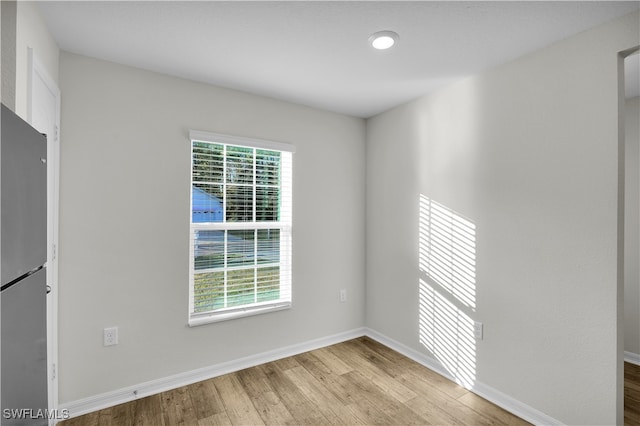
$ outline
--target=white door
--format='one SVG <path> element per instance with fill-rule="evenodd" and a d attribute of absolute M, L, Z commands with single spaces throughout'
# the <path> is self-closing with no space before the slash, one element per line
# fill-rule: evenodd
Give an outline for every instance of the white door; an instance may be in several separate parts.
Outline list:
<path fill-rule="evenodd" d="M 28 88 L 30 92 L 28 96 L 27 115 L 29 123 L 40 132 L 47 135 L 47 212 L 48 228 L 47 241 L 48 245 L 47 256 L 47 283 L 51 290 L 47 298 L 47 336 L 48 346 L 47 350 L 48 362 L 48 389 L 49 409 L 58 409 L 57 350 L 57 324 L 58 276 L 57 247 L 58 243 L 58 231 L 59 141 L 60 105 L 60 92 L 57 86 L 35 55 L 32 49 L 29 49 L 28 60 Z"/>

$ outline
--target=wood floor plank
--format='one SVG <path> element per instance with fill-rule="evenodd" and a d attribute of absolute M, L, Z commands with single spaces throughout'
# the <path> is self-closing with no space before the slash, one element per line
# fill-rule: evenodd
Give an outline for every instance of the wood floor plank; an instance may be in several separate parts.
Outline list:
<path fill-rule="evenodd" d="M 625 387 L 625 401 L 629 409 L 634 409 L 640 411 L 640 390 L 634 389 L 629 387 Z"/>
<path fill-rule="evenodd" d="M 422 418 L 427 419 L 429 424 L 438 425 L 449 425 L 453 426 L 464 425 L 466 424 L 457 418 L 460 417 L 454 415 L 427 398 L 427 397 L 418 396 L 405 404 L 408 408 Z"/>
<path fill-rule="evenodd" d="M 492 424 L 499 425 L 522 426 L 529 425 L 529 423 L 519 418 L 512 415 L 512 414 L 481 397 L 471 392 L 469 392 L 458 398 L 458 400 L 472 409 L 490 420 Z"/>
<path fill-rule="evenodd" d="M 68 419 L 59 424 L 64 424 L 64 426 L 98 426 L 98 423 L 100 411 L 89 413 L 79 417 Z"/>
<path fill-rule="evenodd" d="M 624 418 L 625 426 L 640 426 L 640 366 L 630 363 L 625 362 L 624 369 Z"/>
<path fill-rule="evenodd" d="M 312 352 L 315 357 L 316 357 L 331 370 L 334 374 L 339 375 L 347 373 L 353 370 L 353 368 L 326 348 L 322 348 Z"/>
<path fill-rule="evenodd" d="M 279 398 L 277 393 L 273 388 L 263 371 L 258 369 L 253 368 L 239 371 L 237 375 L 246 392 L 265 424 L 293 425 L 297 422 Z"/>
<path fill-rule="evenodd" d="M 163 417 L 159 417 L 157 414 L 162 412 L 162 399 L 160 394 L 154 395 L 136 400 L 134 406 L 134 420 L 133 424 L 136 426 L 164 426 L 165 422 Z"/>
<path fill-rule="evenodd" d="M 192 404 L 187 385 L 173 390 L 161 392 L 163 419 L 165 425 L 189 425 L 196 424 L 198 420 L 196 416 L 196 412 Z"/>
<path fill-rule="evenodd" d="M 100 426 L 108 426 L 117 425 L 116 420 L 114 417 L 114 407 L 111 407 L 104 410 L 102 410 L 98 413 L 97 420 L 97 424 Z"/>
<path fill-rule="evenodd" d="M 624 369 L 625 378 L 628 378 L 636 382 L 640 382 L 640 365 L 632 364 L 634 363 L 625 362 L 625 371 Z"/>
<path fill-rule="evenodd" d="M 218 414 L 225 413 L 224 404 L 212 379 L 188 385 L 188 392 L 192 402 L 195 412 L 195 416 L 198 420 L 207 418 Z"/>
<path fill-rule="evenodd" d="M 406 401 L 401 402 L 384 388 L 379 386 L 367 377 L 361 374 L 357 369 L 342 376 L 346 378 L 356 386 L 361 397 L 366 399 L 386 416 L 393 420 L 392 424 L 412 425 L 425 424 L 429 424 L 427 420 L 411 410 L 407 410 Z"/>
<path fill-rule="evenodd" d="M 406 366 L 399 363 L 392 357 L 388 356 L 376 349 L 371 347 L 364 342 L 368 339 L 364 338 L 355 339 L 344 343 L 345 347 L 346 347 L 366 358 L 369 362 L 390 376 L 395 378 L 406 371 Z"/>
<path fill-rule="evenodd" d="M 488 425 L 492 424 L 490 420 L 463 403 L 451 397 L 427 380 L 411 371 L 406 372 L 397 379 L 415 391 L 418 396 L 407 403 L 410 408 L 424 417 L 435 419 L 437 424 L 467 424 L 471 423 L 481 425 Z M 466 391 L 465 395 L 470 392 Z"/>
<path fill-rule="evenodd" d="M 374 351 L 379 353 L 387 358 L 399 368 L 403 374 L 409 371 L 413 372 L 428 380 L 432 384 L 451 397 L 456 399 L 468 392 L 466 389 L 456 383 L 416 362 L 393 350 L 366 336 L 358 339 L 358 342 Z"/>
<path fill-rule="evenodd" d="M 112 407 L 112 411 L 111 415 L 109 419 L 109 424 L 116 425 L 129 426 L 133 426 L 135 417 L 135 407 L 138 401 L 135 401 L 131 404 L 120 404 Z"/>
<path fill-rule="evenodd" d="M 333 424 L 340 425 L 365 424 L 360 416 L 356 415 L 358 410 L 351 409 L 338 398 L 325 386 L 319 381 L 307 370 L 301 366 L 284 372 L 287 376 L 309 400 L 317 406 L 325 417 Z"/>
<path fill-rule="evenodd" d="M 262 419 L 249 398 L 238 378 L 235 372 L 215 378 L 213 381 L 217 389 L 224 404 L 226 413 L 232 424 L 245 425 L 264 425 Z"/>
<path fill-rule="evenodd" d="M 390 395 L 397 399 L 401 403 L 416 397 L 415 393 L 400 383 L 396 381 L 383 370 L 374 364 L 363 354 L 353 350 L 353 346 L 349 344 L 351 342 L 346 342 L 342 344 L 328 347 L 333 353 L 354 367 L 358 373 L 370 380 Z"/>
<path fill-rule="evenodd" d="M 233 426 L 229 418 L 226 413 L 220 413 L 198 420 L 198 426 Z"/>
<path fill-rule="evenodd" d="M 62 422 L 61 426 L 163 426 L 186 425 L 202 426 L 223 425 L 258 425 L 262 424 L 329 425 L 361 424 L 382 425 L 430 425 L 523 425 L 527 423 L 397 352 L 367 337 L 363 337 L 265 364 L 98 411 Z M 635 391 L 638 381 L 626 380 L 626 388 L 630 389 L 625 404 L 630 406 L 625 413 L 625 425 L 640 425 Z M 625 375 L 634 378 L 636 373 L 631 371 Z"/>
<path fill-rule="evenodd" d="M 301 354 L 296 356 L 296 360 L 311 374 L 329 390 L 342 404 L 347 405 L 355 403 L 357 399 L 346 387 L 343 379 L 341 375 L 353 370 L 349 367 L 347 370 L 340 368 L 338 369 L 341 373 L 332 370 L 314 351 Z"/>
<path fill-rule="evenodd" d="M 328 420 L 317 407 L 304 395 L 299 392 L 297 386 L 285 375 L 283 371 L 278 366 L 283 364 L 279 362 L 272 362 L 257 367 L 268 379 L 272 388 L 276 391 L 280 399 L 284 404 L 287 409 L 300 424 L 331 424 Z M 296 360 L 295 364 L 299 366 L 299 364 Z"/>
<path fill-rule="evenodd" d="M 296 357 L 288 357 L 286 358 L 280 359 L 272 362 L 273 366 L 277 367 L 280 371 L 285 371 L 291 368 L 294 368 L 299 366 L 299 364 L 295 358 Z"/>
<path fill-rule="evenodd" d="M 367 398 L 363 397 L 362 390 L 357 386 L 346 376 L 348 372 L 354 371 L 349 367 L 347 373 L 337 374 L 334 372 L 316 356 L 315 351 L 312 353 L 306 353 L 296 356 L 296 358 L 304 368 L 329 390 L 339 401 L 347 407 L 360 422 L 367 424 L 393 424 L 393 419 L 384 413 L 373 403 Z"/>

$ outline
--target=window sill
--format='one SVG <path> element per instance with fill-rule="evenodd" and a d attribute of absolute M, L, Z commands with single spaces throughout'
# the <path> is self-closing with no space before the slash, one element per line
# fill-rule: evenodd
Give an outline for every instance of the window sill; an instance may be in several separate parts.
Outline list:
<path fill-rule="evenodd" d="M 216 313 L 197 314 L 190 316 L 188 323 L 189 327 L 194 327 L 207 324 L 224 321 L 245 317 L 263 314 L 278 311 L 289 309 L 291 308 L 291 302 L 274 305 L 262 306 L 247 308 L 231 311 L 227 311 Z"/>

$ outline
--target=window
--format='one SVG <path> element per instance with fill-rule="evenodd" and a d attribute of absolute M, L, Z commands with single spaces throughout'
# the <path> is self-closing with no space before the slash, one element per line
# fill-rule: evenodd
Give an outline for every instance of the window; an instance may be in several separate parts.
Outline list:
<path fill-rule="evenodd" d="M 195 325 L 288 308 L 291 304 L 292 161 L 293 146 L 286 144 L 192 131 L 190 135 L 192 160 L 191 173 L 190 282 L 189 325 Z"/>

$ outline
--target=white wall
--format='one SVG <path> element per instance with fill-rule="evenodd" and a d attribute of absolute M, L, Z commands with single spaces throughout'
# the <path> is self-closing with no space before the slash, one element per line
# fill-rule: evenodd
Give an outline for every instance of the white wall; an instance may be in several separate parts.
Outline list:
<path fill-rule="evenodd" d="M 638 13 L 634 14 L 581 34 L 373 118 L 367 122 L 367 326 L 414 349 L 431 354 L 419 341 L 420 334 L 434 325 L 424 319 L 426 305 L 452 306 L 449 316 L 436 314 L 436 331 L 454 336 L 451 343 L 442 338 L 437 342 L 452 356 L 442 364 L 455 364 L 452 373 L 471 382 L 487 385 L 568 424 L 615 424 L 620 411 L 616 399 L 620 378 L 617 330 L 617 290 L 618 87 L 617 52 L 639 44 Z M 420 196 L 440 203 L 475 225 L 474 308 L 433 284 L 420 269 L 419 235 L 421 231 Z M 465 318 L 484 322 L 484 338 L 464 348 L 453 347 L 471 332 L 463 323 Z M 454 317 L 452 331 L 437 329 Z M 433 302 L 433 292 L 421 279 L 442 295 L 439 302 Z"/>
<path fill-rule="evenodd" d="M 66 403 L 112 390 L 358 328 L 364 325 L 364 164 L 365 120 L 330 113 L 62 52 L 60 63 L 60 84 L 63 95 L 60 194 L 59 320 L 60 330 L 60 403 Z M 188 289 L 190 146 L 189 129 L 274 140 L 294 144 L 294 228 L 293 307 L 289 310 L 191 328 L 187 327 Z M 102 328 L 109 326 L 119 326 L 119 345 L 102 347 Z M 340 288 L 348 289 L 348 303 L 339 303 Z"/>
<path fill-rule="evenodd" d="M 26 120 L 27 116 L 27 104 L 29 95 L 28 84 L 29 75 L 28 62 L 28 48 L 33 49 L 34 55 L 38 57 L 52 79 L 57 83 L 58 77 L 59 48 L 47 28 L 34 2 L 18 1 L 20 2 L 3 2 L 3 9 L 7 9 L 3 21 L 3 26 L 13 26 L 14 33 L 3 35 L 3 46 L 8 52 L 3 52 L 3 67 L 7 64 L 7 69 L 3 68 L 2 79 L 3 91 L 8 92 L 6 97 L 3 92 L 3 99 L 14 112 Z"/>
<path fill-rule="evenodd" d="M 0 13 L 1 17 L 1 45 L 0 50 L 1 58 L 0 67 L 1 71 L 0 75 L 1 87 L 1 102 L 11 110 L 15 110 L 15 68 L 16 62 L 15 53 L 16 43 L 17 5 L 15 0 L 11 1 L 1 1 Z"/>
<path fill-rule="evenodd" d="M 640 356 L 640 276 L 639 272 L 640 256 L 639 244 L 640 234 L 639 226 L 640 212 L 639 204 L 640 186 L 639 162 L 640 158 L 639 146 L 640 142 L 639 124 L 640 118 L 640 96 L 626 100 L 625 132 L 626 140 L 626 160 L 625 171 L 626 175 L 625 192 L 626 207 L 625 212 L 625 279 L 624 302 L 624 321 L 625 351 L 635 354 Z"/>
<path fill-rule="evenodd" d="M 28 66 L 28 48 L 32 48 L 34 54 L 41 62 L 54 82 L 58 83 L 58 72 L 60 51 L 55 41 L 48 30 L 40 13 L 35 3 L 28 1 L 17 1 L 16 49 L 16 98 L 15 113 L 27 120 L 28 84 L 29 73 Z"/>

